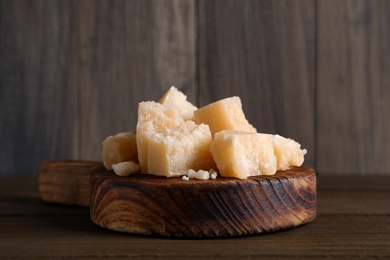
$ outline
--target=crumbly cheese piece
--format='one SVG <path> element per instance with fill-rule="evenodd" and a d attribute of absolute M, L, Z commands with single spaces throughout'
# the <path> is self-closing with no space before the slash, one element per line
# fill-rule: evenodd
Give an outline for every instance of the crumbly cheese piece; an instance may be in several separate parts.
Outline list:
<path fill-rule="evenodd" d="M 276 173 L 277 165 L 277 160 L 274 153 L 272 136 L 265 134 L 254 133 L 230 130 L 225 130 L 215 134 L 214 139 L 210 147 L 211 151 L 220 173 L 224 177 L 233 177 L 241 179 L 245 179 L 250 176 L 263 175 L 272 175 Z"/>
<path fill-rule="evenodd" d="M 131 174 L 136 173 L 140 171 L 140 165 L 136 163 L 133 161 L 124 161 L 126 162 L 122 162 L 115 164 L 112 165 L 112 168 L 117 175 L 122 176 L 127 176 Z"/>
<path fill-rule="evenodd" d="M 137 132 L 136 138 L 138 153 L 138 157 L 142 173 L 148 173 L 148 160 L 149 142 L 152 136 L 156 134 L 164 134 L 167 130 L 175 128 L 185 121 L 182 116 L 181 117 L 178 110 L 175 106 L 164 105 L 151 101 L 139 103 L 138 113 Z"/>
<path fill-rule="evenodd" d="M 121 133 L 114 136 L 110 136 L 106 138 L 103 142 L 102 157 L 104 166 L 108 169 L 112 169 L 112 165 L 118 163 L 126 161 L 133 161 L 138 162 L 138 158 L 136 138 L 136 131 Z"/>
<path fill-rule="evenodd" d="M 179 126 L 173 129 L 169 129 L 165 132 L 157 133 L 149 137 L 148 141 L 148 152 L 147 165 L 148 173 L 170 177 L 180 176 L 185 175 L 188 169 L 193 169 L 196 171 L 206 169 L 215 168 L 215 164 L 210 151 L 210 145 L 212 141 L 211 133 L 208 126 L 204 124 L 198 125 L 194 122 L 190 120 L 183 123 Z"/>
<path fill-rule="evenodd" d="M 198 124 L 203 123 L 209 125 L 211 131 L 213 136 L 216 133 L 223 130 L 237 130 L 256 133 L 256 130 L 247 120 L 242 109 L 242 104 L 240 98 L 235 96 L 235 97 L 226 98 L 210 104 L 200 108 L 194 112 L 194 116 L 195 120 Z"/>
<path fill-rule="evenodd" d="M 216 179 L 218 175 L 217 171 L 213 170 L 215 169 L 210 169 L 209 171 L 211 180 L 212 179 Z"/>
<path fill-rule="evenodd" d="M 273 135 L 273 146 L 275 154 L 277 158 L 277 170 L 285 170 L 292 166 L 301 166 L 304 161 L 304 156 L 308 151 L 305 149 L 301 149 L 301 145 L 292 139 L 283 137 L 279 135 Z"/>
<path fill-rule="evenodd" d="M 194 111 L 198 108 L 188 101 L 187 100 L 187 96 L 183 93 L 173 86 L 160 98 L 159 103 L 160 103 L 164 105 L 170 105 L 174 106 L 178 109 L 181 116 L 183 116 L 184 120 L 193 120 L 194 118 Z"/>
<path fill-rule="evenodd" d="M 189 169 L 187 172 L 187 176 L 191 179 L 195 179 L 208 180 L 210 177 L 210 175 L 209 171 L 202 170 L 196 171 L 192 169 Z"/>
<path fill-rule="evenodd" d="M 216 179 L 217 177 L 217 173 L 214 169 L 210 169 L 209 171 L 202 170 L 196 171 L 192 169 L 189 169 L 186 174 L 187 175 L 183 175 L 182 178 L 183 180 L 196 179 L 206 180 L 211 179 Z"/>

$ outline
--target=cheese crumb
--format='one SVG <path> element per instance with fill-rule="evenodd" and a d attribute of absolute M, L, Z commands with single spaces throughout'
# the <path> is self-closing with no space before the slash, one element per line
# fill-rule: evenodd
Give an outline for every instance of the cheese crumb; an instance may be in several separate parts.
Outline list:
<path fill-rule="evenodd" d="M 211 180 L 212 179 L 216 179 L 218 174 L 217 171 L 213 170 L 215 169 L 210 169 L 209 171 Z"/>
<path fill-rule="evenodd" d="M 112 165 L 112 168 L 117 175 L 120 176 L 127 176 L 131 174 L 136 173 L 140 171 L 140 165 L 136 163 L 133 161 L 124 161 L 126 162 L 122 162 L 115 164 Z"/>
<path fill-rule="evenodd" d="M 210 177 L 210 175 L 208 171 L 201 170 L 197 171 L 195 171 L 191 169 L 187 171 L 188 176 L 191 178 L 204 180 L 208 180 Z"/>
<path fill-rule="evenodd" d="M 214 169 L 210 169 L 210 171 L 200 170 L 196 171 L 192 169 L 188 169 L 186 173 L 187 174 L 182 177 L 183 180 L 194 179 L 207 180 L 211 178 L 212 179 L 216 179 L 217 175 L 217 173 Z"/>

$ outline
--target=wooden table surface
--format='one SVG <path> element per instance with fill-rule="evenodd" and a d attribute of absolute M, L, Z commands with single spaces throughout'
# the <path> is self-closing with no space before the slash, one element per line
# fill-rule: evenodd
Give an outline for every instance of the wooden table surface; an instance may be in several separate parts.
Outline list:
<path fill-rule="evenodd" d="M 91 222 L 88 208 L 45 204 L 40 201 L 37 187 L 38 183 L 37 178 L 26 177 L 16 178 L 0 178 L 0 259 L 31 259 L 80 258 L 84 259 L 109 258 L 119 259 L 123 258 L 146 259 L 154 258 L 165 259 L 216 259 L 220 258 L 232 259 L 265 257 L 311 259 L 334 257 L 339 258 L 390 258 L 390 176 L 363 177 L 359 176 L 350 177 L 320 176 L 318 180 L 318 209 L 317 218 L 309 224 L 293 229 L 261 235 L 249 237 L 218 239 L 184 240 L 137 236 L 110 231 L 99 227 Z"/>

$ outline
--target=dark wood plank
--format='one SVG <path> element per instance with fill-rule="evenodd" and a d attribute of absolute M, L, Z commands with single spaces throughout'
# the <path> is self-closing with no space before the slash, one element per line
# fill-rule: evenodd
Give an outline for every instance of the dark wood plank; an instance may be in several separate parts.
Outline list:
<path fill-rule="evenodd" d="M 20 216 L 29 216 L 52 215 L 53 217 L 57 216 L 65 216 L 74 214 L 79 215 L 89 215 L 89 208 L 72 206 L 67 206 L 44 203 L 40 196 L 38 188 L 39 186 L 38 177 L 20 177 L 14 178 L 0 177 L 0 219 L 4 216 L 11 216 L 15 217 Z"/>
<path fill-rule="evenodd" d="M 317 175 L 317 185 L 318 189 L 335 190 L 361 190 L 390 191 L 390 176 L 386 175 L 372 175 L 369 177 L 362 175 L 353 174 L 347 175 L 328 175 Z"/>
<path fill-rule="evenodd" d="M 138 102 L 148 100 L 157 100 L 170 86 L 174 85 L 188 95 L 190 101 L 195 102 L 196 87 L 195 68 L 196 41 L 195 37 L 196 33 L 195 1 L 96 1 L 85 0 L 79 1 L 78 12 L 80 56 L 78 62 L 78 77 L 79 81 L 81 140 L 80 145 L 80 159 L 101 159 L 102 142 L 106 136 L 135 129 L 137 118 Z"/>
<path fill-rule="evenodd" d="M 364 216 L 377 215 L 390 216 L 390 191 L 378 190 L 318 190 L 318 201 L 317 206 L 319 215 L 323 214 L 338 215 L 360 215 Z"/>
<path fill-rule="evenodd" d="M 199 71 L 200 101 L 201 105 L 223 98 L 236 95 L 241 97 L 244 111 L 249 121 L 256 127 L 259 132 L 275 133 L 298 140 L 304 148 L 308 149 L 305 165 L 314 166 L 315 149 L 314 144 L 314 114 L 315 34 L 315 10 L 314 1 L 301 0 L 297 1 L 276 1 L 272 0 L 252 1 L 200 1 L 199 2 Z"/>
<path fill-rule="evenodd" d="M 390 140 L 387 136 L 390 132 L 390 120 L 388 120 L 390 112 L 390 90 L 388 82 L 390 81 L 390 44 L 389 23 L 390 1 L 377 1 L 361 0 L 355 1 L 343 0 L 341 1 L 318 1 L 318 44 L 317 55 L 318 59 L 317 98 L 318 102 L 317 125 L 318 134 L 317 143 L 317 156 L 318 160 L 317 169 L 320 173 L 329 174 L 390 174 Z"/>
<path fill-rule="evenodd" d="M 81 258 L 85 259 L 108 258 L 124 258 L 129 257 L 137 259 L 144 258 L 179 259 L 230 259 L 268 257 L 306 259 L 335 257 L 340 258 L 355 258 L 374 259 L 390 257 L 390 215 L 388 191 L 384 192 L 369 190 L 342 190 L 338 192 L 327 190 L 319 190 L 318 197 L 319 214 L 312 223 L 293 229 L 264 235 L 231 239 L 191 240 L 166 239 L 129 235 L 102 229 L 91 222 L 88 208 L 57 206 L 43 203 L 38 199 L 37 178 L 0 178 L 0 185 L 0 258 L 36 259 L 49 258 Z"/>
<path fill-rule="evenodd" d="M 268 257 L 289 258 L 295 257 L 301 259 L 302 257 L 314 259 L 329 257 L 344 258 L 379 258 L 390 257 L 390 218 L 386 216 L 365 216 L 319 215 L 315 221 L 307 225 L 294 229 L 264 235 L 231 239 L 173 240 L 129 235 L 106 230 L 98 227 L 91 223 L 88 215 L 73 215 L 59 216 L 46 215 L 42 216 L 21 216 L 1 217 L 0 226 L 1 231 L 0 236 L 1 245 L 0 258 L 8 257 L 33 259 L 52 258 L 106 258 L 140 258 L 147 259 L 151 258 L 172 259 L 230 259 Z"/>
<path fill-rule="evenodd" d="M 77 158 L 76 113 L 76 90 L 74 68 L 75 58 L 73 8 L 73 1 L 50 0 L 12 1 L 5 0 L 0 2 L 0 127 L 0 136 L 2 137 L 0 159 L 0 175 L 10 176 L 25 175 L 37 175 L 38 167 L 42 160 L 49 159 Z"/>

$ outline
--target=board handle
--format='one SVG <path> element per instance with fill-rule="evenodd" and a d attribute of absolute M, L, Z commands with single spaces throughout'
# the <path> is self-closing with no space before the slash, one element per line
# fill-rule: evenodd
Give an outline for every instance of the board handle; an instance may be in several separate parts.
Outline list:
<path fill-rule="evenodd" d="M 90 207 L 90 177 L 93 172 L 100 171 L 107 171 L 101 162 L 93 161 L 86 161 L 68 160 L 66 161 L 46 161 L 41 164 L 39 168 L 39 192 L 42 201 L 48 203 L 79 206 L 86 207 Z"/>

